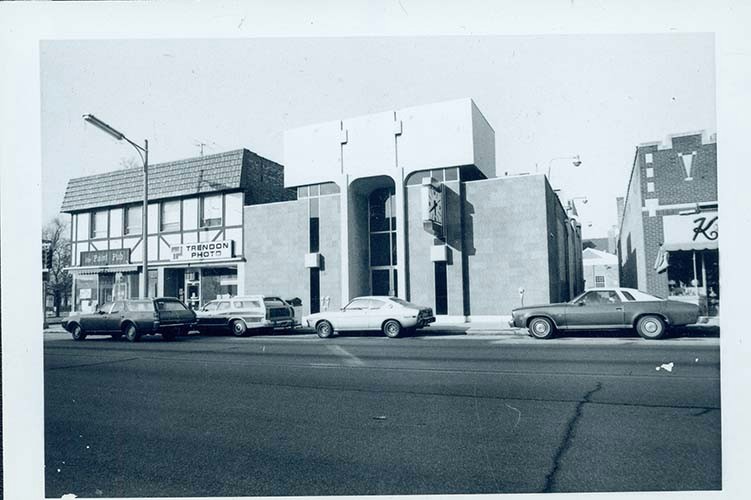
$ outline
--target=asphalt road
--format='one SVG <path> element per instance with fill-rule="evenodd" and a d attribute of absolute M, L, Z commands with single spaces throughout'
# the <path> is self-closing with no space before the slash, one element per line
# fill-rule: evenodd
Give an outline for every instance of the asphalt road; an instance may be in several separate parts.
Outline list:
<path fill-rule="evenodd" d="M 632 338 L 567 338 L 543 342 L 520 336 L 417 336 L 393 340 L 377 335 L 354 335 L 323 340 L 311 335 L 242 338 L 192 336 L 167 343 L 156 337 L 134 344 L 102 337 L 75 342 L 63 334 L 45 334 L 46 497 L 58 497 L 71 492 L 81 497 L 462 494 L 476 493 L 713 490 L 721 489 L 720 381 L 719 338 L 684 338 L 655 342 Z"/>

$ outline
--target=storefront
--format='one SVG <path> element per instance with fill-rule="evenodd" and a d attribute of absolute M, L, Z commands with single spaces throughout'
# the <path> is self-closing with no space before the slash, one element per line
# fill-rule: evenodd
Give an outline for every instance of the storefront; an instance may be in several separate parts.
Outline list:
<path fill-rule="evenodd" d="M 177 297 L 195 309 L 214 299 L 243 293 L 245 258 L 243 254 L 244 229 L 243 206 L 287 200 L 294 197 L 283 185 L 283 167 L 245 149 L 149 166 L 148 225 L 145 232 L 142 223 L 142 175 L 136 168 L 70 180 L 61 211 L 71 214 L 71 264 L 68 268 L 72 275 L 75 311 L 91 312 L 99 305 L 116 299 L 139 297 L 143 272 L 144 232 L 147 238 L 148 278 L 147 296 Z"/>
<path fill-rule="evenodd" d="M 663 219 L 664 242 L 661 246 L 655 264 L 655 272 L 666 274 L 670 299 L 693 303 L 699 306 L 703 315 L 715 316 L 719 314 L 720 287 L 719 276 L 719 230 L 718 215 L 716 211 L 664 216 Z"/>

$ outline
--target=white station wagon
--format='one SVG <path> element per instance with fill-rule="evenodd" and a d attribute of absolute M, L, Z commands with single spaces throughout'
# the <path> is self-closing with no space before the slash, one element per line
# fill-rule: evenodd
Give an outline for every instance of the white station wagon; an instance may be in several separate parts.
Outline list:
<path fill-rule="evenodd" d="M 305 316 L 304 321 L 308 327 L 315 328 L 319 337 L 328 338 L 336 331 L 348 331 L 381 330 L 388 338 L 396 338 L 406 331 L 412 331 L 426 326 L 435 321 L 435 317 L 431 308 L 416 305 L 396 297 L 384 296 L 366 296 L 355 298 L 339 311 L 325 311 Z"/>

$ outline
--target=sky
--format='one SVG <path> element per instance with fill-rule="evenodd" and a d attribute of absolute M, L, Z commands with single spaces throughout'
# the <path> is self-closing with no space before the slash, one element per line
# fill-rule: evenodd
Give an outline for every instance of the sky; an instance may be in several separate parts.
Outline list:
<path fill-rule="evenodd" d="M 551 183 L 568 197 L 587 197 L 588 204 L 577 203 L 584 238 L 604 237 L 617 220 L 616 197 L 625 195 L 637 144 L 664 140 L 668 135 L 701 130 L 716 132 L 714 38 L 712 34 L 661 34 L 647 35 L 448 36 L 134 40 L 42 41 L 40 51 L 43 223 L 58 214 L 68 179 L 123 168 L 124 163 L 138 164 L 136 151 L 125 142 L 118 142 L 82 120 L 82 114 L 92 113 L 139 143 L 149 139 L 150 164 L 198 156 L 203 142 L 205 155 L 244 147 L 283 165 L 283 130 L 311 124 L 465 97 L 472 98 L 496 132 L 496 175 L 552 170 Z M 582 164 L 577 168 L 568 160 L 552 160 L 579 154 Z"/>

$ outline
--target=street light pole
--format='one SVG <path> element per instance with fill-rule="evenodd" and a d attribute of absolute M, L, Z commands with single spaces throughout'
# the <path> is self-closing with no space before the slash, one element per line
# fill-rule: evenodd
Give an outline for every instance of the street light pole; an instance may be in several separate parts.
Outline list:
<path fill-rule="evenodd" d="M 86 114 L 82 116 L 86 122 L 90 123 L 111 136 L 118 140 L 124 140 L 136 149 L 143 162 L 143 197 L 142 220 L 142 251 L 143 249 L 142 270 L 143 278 L 140 283 L 139 298 L 148 298 L 148 191 L 148 140 L 144 140 L 144 146 L 142 147 L 128 138 L 122 133 L 102 121 L 91 114 Z"/>
<path fill-rule="evenodd" d="M 548 169 L 547 174 L 548 180 L 550 183 L 551 175 L 551 169 L 553 161 L 560 160 L 573 160 L 572 164 L 576 167 L 580 166 L 582 162 L 579 155 L 574 155 L 576 156 L 560 157 L 552 158 L 548 163 Z"/>

